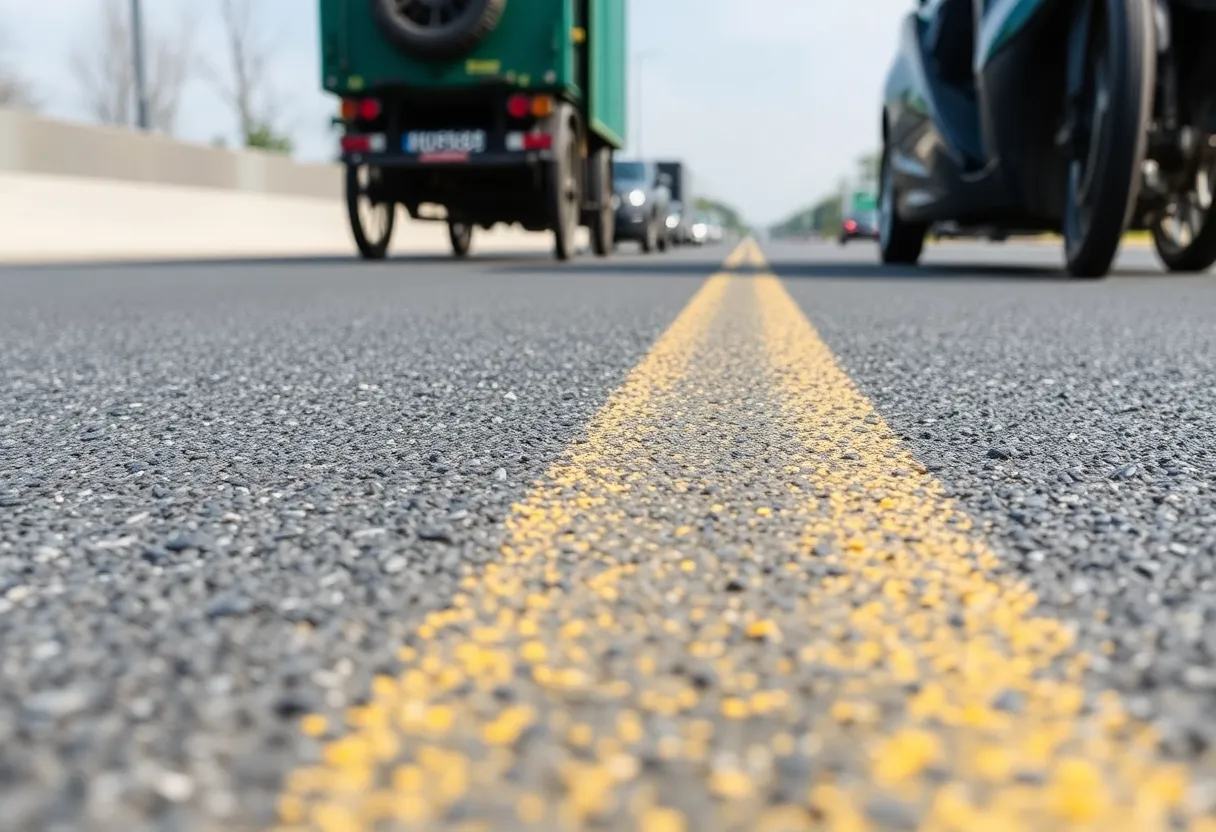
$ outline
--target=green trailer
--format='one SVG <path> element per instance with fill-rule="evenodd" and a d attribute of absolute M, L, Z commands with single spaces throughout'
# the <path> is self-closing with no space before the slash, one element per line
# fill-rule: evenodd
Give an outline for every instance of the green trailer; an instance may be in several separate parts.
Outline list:
<path fill-rule="evenodd" d="M 474 228 L 517 223 L 531 231 L 553 231 L 557 258 L 572 257 L 577 227 L 589 227 L 594 251 L 604 257 L 613 249 L 612 157 L 624 144 L 627 107 L 626 0 L 319 0 L 323 89 L 341 98 L 342 151 L 351 228 L 362 257 L 379 260 L 387 254 L 398 204 L 416 219 L 440 218 L 448 223 L 454 254 L 466 254 Z"/>

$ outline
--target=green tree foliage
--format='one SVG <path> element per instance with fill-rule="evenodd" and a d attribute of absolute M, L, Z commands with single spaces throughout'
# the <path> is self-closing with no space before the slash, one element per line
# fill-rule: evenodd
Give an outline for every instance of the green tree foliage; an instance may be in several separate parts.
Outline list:
<path fill-rule="evenodd" d="M 707 197 L 697 197 L 694 201 L 694 210 L 716 214 L 720 219 L 723 227 L 727 230 L 739 232 L 744 232 L 748 231 L 748 226 L 736 209 L 725 203 Z"/>
<path fill-rule="evenodd" d="M 246 147 L 288 156 L 292 155 L 294 148 L 291 138 L 276 132 L 268 124 L 255 124 L 250 130 L 245 139 Z"/>
<path fill-rule="evenodd" d="M 838 232 L 842 222 L 842 198 L 839 194 L 821 200 L 814 205 L 797 212 L 771 228 L 770 233 L 775 237 L 803 236 L 813 233 L 833 235 Z"/>

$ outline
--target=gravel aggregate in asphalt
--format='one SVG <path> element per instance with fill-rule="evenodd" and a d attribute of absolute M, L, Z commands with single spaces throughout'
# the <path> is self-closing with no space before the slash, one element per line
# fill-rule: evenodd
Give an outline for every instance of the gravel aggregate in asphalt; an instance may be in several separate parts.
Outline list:
<path fill-rule="evenodd" d="M 1122 692 L 1133 714 L 1156 724 L 1168 749 L 1211 766 L 1216 751 L 1216 507 L 1216 392 L 1211 369 L 1216 366 L 1216 285 L 1209 276 L 1145 274 L 1152 262 L 1144 252 L 1124 253 L 1124 271 L 1098 285 L 1063 282 L 1047 272 L 1026 276 L 986 276 L 969 267 L 938 280 L 885 280 L 853 254 L 858 278 L 844 281 L 801 261 L 802 251 L 791 245 L 770 252 L 774 267 L 859 386 L 986 532 L 1005 564 L 1033 586 L 1046 610 L 1078 625 L 1078 641 L 1096 657 L 1091 677 Z M 965 247 L 951 258 L 963 263 L 1007 263 L 1007 247 Z M 1216 781 L 1201 786 L 1216 809 Z"/>
<path fill-rule="evenodd" d="M 271 821 L 281 778 L 297 754 L 296 722 L 316 706 L 340 706 L 366 694 L 372 674 L 396 668 L 396 652 L 414 622 L 450 597 L 462 565 L 490 560 L 508 507 L 561 449 L 674 316 L 705 275 L 655 281 L 639 274 L 598 281 L 554 272 L 507 277 L 484 275 L 482 266 L 400 262 L 368 267 L 344 262 L 0 271 L 0 580 L 0 644 L 4 645 L 0 707 L 0 815 L 5 829 L 257 828 Z"/>
<path fill-rule="evenodd" d="M 727 251 L 556 264 L 547 261 L 243 263 L 0 271 L 0 816 L 6 829 L 257 829 L 272 823 L 277 798 L 328 759 L 322 794 L 359 749 L 348 742 L 425 659 L 425 644 L 456 650 L 455 638 L 417 639 L 455 597 L 481 597 L 469 578 L 494 569 L 533 484 L 556 461 L 587 453 L 587 424 Z M 895 435 L 839 453 L 838 470 L 864 469 L 887 440 L 915 453 L 889 474 L 899 483 L 930 476 L 976 522 L 965 538 L 991 545 L 983 586 L 1027 586 L 1062 636 L 1042 666 L 1047 686 L 993 690 L 982 714 L 1004 726 L 1042 727 L 1055 701 L 1074 727 L 1118 722 L 1118 740 L 1083 748 L 1088 767 L 1063 760 L 1010 772 L 1008 755 L 957 748 L 958 730 L 907 724 L 908 692 L 851 663 L 876 660 L 835 612 L 883 591 L 829 539 L 803 539 L 818 511 L 791 497 L 779 467 L 792 457 L 828 453 L 799 422 L 796 373 L 762 350 L 760 310 L 737 291 L 690 370 L 639 419 L 671 458 L 627 434 L 608 448 L 617 467 L 657 488 L 630 502 L 609 489 L 620 515 L 577 514 L 543 583 L 571 622 L 594 607 L 579 604 L 613 564 L 586 561 L 585 542 L 653 566 L 614 579 L 628 594 L 609 605 L 675 620 L 677 633 L 623 614 L 620 633 L 591 621 L 588 632 L 532 640 L 567 651 L 558 669 L 594 667 L 611 681 L 642 681 L 621 701 L 554 699 L 536 679 L 512 676 L 473 697 L 481 715 L 515 714 L 515 722 L 460 721 L 462 732 L 492 724 L 529 748 L 526 762 L 463 752 L 509 776 L 444 808 L 455 824 L 501 809 L 519 818 L 612 797 L 609 826 L 644 817 L 648 829 L 803 828 L 808 810 L 881 828 L 913 828 L 920 817 L 974 809 L 961 791 L 924 789 L 1000 772 L 1010 817 L 1023 797 L 1089 793 L 1094 775 L 1133 784 L 1100 800 L 1047 802 L 1065 814 L 1170 806 L 1175 820 L 1216 807 L 1216 655 L 1212 422 L 1213 286 L 1208 279 L 1139 274 L 1151 261 L 1130 252 L 1126 272 L 1099 284 L 1066 284 L 1042 269 L 1059 257 L 1041 246 L 934 248 L 925 271 L 883 279 L 868 247 L 772 246 L 768 256 L 788 289 Z M 700 616 L 765 613 L 718 642 L 738 661 L 724 668 L 715 656 L 672 658 Z M 445 771 L 453 791 L 461 768 L 451 736 L 428 744 L 426 776 Z M 814 501 L 865 499 L 867 485 L 822 477 Z M 404 770 L 391 792 L 360 806 L 398 811 L 420 772 Z M 884 760 L 919 791 L 880 787 L 873 760 Z M 965 610 L 946 608 L 942 634 L 968 630 Z M 790 700 L 801 710 L 787 732 L 773 726 Z M 921 593 L 927 576 L 918 565 L 899 578 Z M 889 630 L 865 631 L 890 662 Z M 791 657 L 791 644 L 845 652 Z M 595 495 L 565 486 L 561 502 Z M 1186 762 L 1187 778 L 1154 755 Z M 724 802 L 708 816 L 707 789 Z"/>

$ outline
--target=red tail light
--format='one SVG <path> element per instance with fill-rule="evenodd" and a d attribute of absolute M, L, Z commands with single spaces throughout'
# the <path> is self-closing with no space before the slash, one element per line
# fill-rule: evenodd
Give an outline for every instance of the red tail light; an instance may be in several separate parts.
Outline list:
<path fill-rule="evenodd" d="M 340 146 L 343 151 L 349 153 L 365 153 L 370 151 L 370 136 L 345 136 L 341 138 Z"/>
<path fill-rule="evenodd" d="M 552 148 L 552 137 L 548 134 L 536 133 L 534 134 L 526 134 L 524 137 L 524 150 L 547 150 Z"/>
<path fill-rule="evenodd" d="M 358 118 L 365 121 L 372 121 L 379 117 L 382 111 L 382 105 L 377 99 L 363 99 L 358 106 Z"/>
<path fill-rule="evenodd" d="M 848 220 L 845 224 L 846 230 L 852 231 L 857 228 L 857 222 L 853 220 Z"/>
<path fill-rule="evenodd" d="M 507 101 L 507 110 L 509 115 L 514 118 L 525 118 L 531 111 L 531 102 L 527 96 L 520 94 L 516 94 L 509 97 Z"/>

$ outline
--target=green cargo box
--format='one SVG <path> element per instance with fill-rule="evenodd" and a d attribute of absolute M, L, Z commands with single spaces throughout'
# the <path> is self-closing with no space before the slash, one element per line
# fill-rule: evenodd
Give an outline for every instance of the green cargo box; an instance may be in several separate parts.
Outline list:
<path fill-rule="evenodd" d="M 448 223 L 454 254 L 467 254 L 474 229 L 505 223 L 554 234 L 554 251 L 559 260 L 571 257 L 579 225 L 590 228 L 594 253 L 605 257 L 615 245 L 613 153 L 624 145 L 627 113 L 627 0 L 320 0 L 322 87 L 341 97 L 342 158 L 346 168 L 347 205 L 354 239 L 364 259 L 381 259 L 388 252 L 398 205 L 416 219 L 440 218 Z"/>
<path fill-rule="evenodd" d="M 319 0 L 323 89 L 343 97 L 393 87 L 453 91 L 495 83 L 519 89 L 550 91 L 585 107 L 589 129 L 608 145 L 620 149 L 625 141 L 627 112 L 627 63 L 626 0 L 448 0 L 452 15 L 484 6 L 488 17 L 498 16 L 487 32 L 428 43 L 423 22 L 413 34 L 378 11 L 385 3 L 402 8 L 404 4 L 390 0 Z M 425 0 L 415 0 L 419 16 L 432 6 Z"/>

